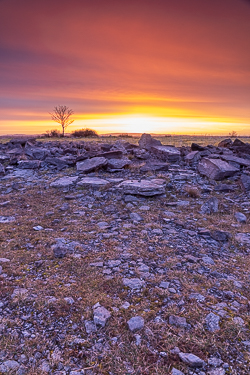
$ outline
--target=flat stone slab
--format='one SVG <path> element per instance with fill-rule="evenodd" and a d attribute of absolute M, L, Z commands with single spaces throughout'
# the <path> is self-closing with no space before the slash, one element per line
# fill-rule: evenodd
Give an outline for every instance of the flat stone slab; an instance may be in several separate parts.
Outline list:
<path fill-rule="evenodd" d="M 110 182 L 104 179 L 103 179 L 96 177 L 84 177 L 86 178 L 82 178 L 77 184 L 79 186 L 84 186 L 99 187 L 106 186 L 110 184 Z"/>
<path fill-rule="evenodd" d="M 74 177 L 63 177 L 58 179 L 54 181 L 49 185 L 52 187 L 59 188 L 63 188 L 73 186 L 77 180 L 79 178 L 76 176 Z"/>
<path fill-rule="evenodd" d="M 142 181 L 134 180 L 127 180 L 122 182 L 122 183 L 118 185 L 118 188 L 122 189 L 125 194 L 148 196 L 160 195 L 165 193 L 165 190 L 164 185 L 155 183 L 147 180 L 140 180 Z"/>
<path fill-rule="evenodd" d="M 239 170 L 226 162 L 219 159 L 212 159 L 204 158 L 199 162 L 198 166 L 198 170 L 201 175 L 204 175 L 209 178 L 215 180 L 222 180 L 225 178 L 230 177 L 237 173 Z"/>
<path fill-rule="evenodd" d="M 93 157 L 95 158 L 85 160 L 77 163 L 77 169 L 78 171 L 87 172 L 85 173 L 93 171 L 96 169 L 107 165 L 107 159 L 104 157 Z"/>

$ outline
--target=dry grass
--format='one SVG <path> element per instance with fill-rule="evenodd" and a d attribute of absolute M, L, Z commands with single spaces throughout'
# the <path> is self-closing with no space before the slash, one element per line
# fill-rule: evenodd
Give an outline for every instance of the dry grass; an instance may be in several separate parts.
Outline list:
<path fill-rule="evenodd" d="M 250 301 L 250 292 L 246 287 L 241 290 L 247 300 L 242 299 L 243 306 L 240 315 L 247 324 L 242 329 L 227 319 L 222 319 L 222 330 L 218 333 L 211 333 L 204 329 L 204 320 L 211 306 L 218 302 L 212 294 L 206 296 L 205 304 L 197 304 L 187 298 L 191 292 L 204 294 L 216 285 L 216 280 L 197 273 L 200 266 L 199 262 L 190 263 L 183 254 L 177 259 L 178 248 L 171 246 L 169 240 L 165 243 L 161 236 L 141 235 L 147 224 L 151 224 L 152 229 L 162 227 L 162 211 L 167 209 L 165 200 L 160 198 L 147 200 L 151 205 L 150 211 L 142 213 L 145 221 L 134 225 L 131 229 L 123 230 L 114 238 L 102 238 L 97 245 L 94 241 L 100 232 L 95 223 L 99 221 L 112 221 L 112 217 L 104 213 L 100 208 L 103 203 L 102 199 L 97 198 L 92 208 L 78 200 L 64 201 L 64 194 L 40 184 L 34 187 L 26 187 L 22 194 L 17 192 L 1 196 L 2 201 L 10 200 L 10 204 L 2 208 L 1 215 L 17 216 L 14 224 L 5 224 L 0 227 L 0 247 L 1 257 L 9 258 L 11 262 L 3 264 L 3 268 L 8 277 L 1 279 L 0 299 L 9 301 L 9 313 L 1 317 L 1 322 L 5 327 L 0 338 L 1 349 L 18 357 L 22 354 L 33 357 L 37 351 L 49 362 L 52 368 L 56 369 L 62 357 L 64 365 L 68 363 L 73 366 L 74 361 L 96 374 L 169 374 L 173 366 L 185 372 L 188 368 L 179 361 L 178 356 L 170 354 L 170 350 L 177 346 L 184 352 L 191 352 L 205 359 L 219 351 L 224 362 L 230 362 L 237 353 L 245 352 L 241 342 L 249 338 L 248 298 Z M 162 269 L 167 268 L 167 274 L 157 273 L 154 280 L 149 281 L 140 293 L 132 293 L 122 285 L 122 267 L 110 280 L 98 268 L 88 266 L 92 262 L 116 259 L 125 251 L 130 251 L 132 261 L 136 261 L 140 258 L 161 264 Z M 232 253 L 235 260 L 233 271 L 223 257 L 218 257 L 210 268 L 223 273 L 233 273 L 247 284 L 250 264 L 250 256 L 246 254 L 243 258 Z M 99 330 L 97 334 L 87 336 L 83 322 L 87 319 L 92 319 L 92 307 L 97 301 L 112 312 L 112 317 L 106 327 Z M 75 252 L 80 254 L 80 259 L 70 255 L 62 259 L 54 259 L 51 247 L 57 237 L 63 237 L 82 243 Z M 206 228 L 213 229 L 229 230 L 233 235 L 236 230 L 230 225 L 234 223 L 231 212 L 238 207 L 234 206 L 228 211 L 206 216 Z M 136 346 L 134 335 L 129 332 L 126 323 L 133 315 L 142 315 L 145 320 L 145 329 L 140 333 L 142 342 L 140 346 Z M 195 229 L 195 223 L 188 223 L 186 219 L 194 214 L 193 199 L 188 207 L 175 209 L 176 217 L 175 221 L 184 223 L 179 228 Z M 185 316 L 192 328 L 188 330 L 168 325 L 168 318 L 172 314 Z M 173 294 L 158 287 L 159 283 L 166 280 L 180 280 L 180 291 Z M 24 322 L 33 324 L 36 334 L 34 338 L 22 339 L 20 333 L 24 328 Z M 10 296 L 16 287 L 28 288 L 28 294 L 11 301 Z M 224 291 L 231 290 L 235 293 L 239 291 L 230 281 L 220 281 L 220 289 Z M 107 199 L 106 204 L 118 204 L 117 209 L 127 215 L 126 205 L 120 201 L 115 203 L 111 197 Z M 238 362 L 238 374 L 248 374 L 250 369 Z M 200 226 L 204 217 L 195 206 L 195 216 Z M 190 197 L 201 198 L 198 192 L 189 188 L 186 192 Z M 35 365 L 26 374 L 41 374 L 39 368 Z M 38 225 L 51 230 L 33 231 L 34 225 Z M 68 305 L 64 299 L 69 296 L 75 300 L 74 304 Z M 131 305 L 126 311 L 120 307 L 125 300 Z M 181 313 L 178 304 L 184 298 L 185 308 Z M 63 338 L 59 338 L 60 329 L 67 327 Z M 228 313 L 232 319 L 237 314 L 229 308 Z M 148 249 L 152 244 L 157 249 L 151 253 Z M 74 343 L 75 337 L 85 340 L 80 343 Z M 68 207 L 66 211 L 60 209 L 66 201 Z M 56 297 L 56 301 L 48 302 L 48 296 Z M 181 194 L 175 200 L 189 199 Z M 81 216 L 75 212 L 85 210 L 85 215 Z M 163 301 L 171 297 L 172 305 Z M 134 277 L 141 276 L 139 272 L 135 269 Z M 159 352 L 167 352 L 167 357 L 161 356 Z M 88 189 L 82 189 L 83 194 L 88 195 Z M 25 322 L 22 315 L 30 315 Z M 155 317 L 161 317 L 162 321 L 156 322 Z M 244 229 L 247 233 L 250 229 L 247 224 Z M 111 339 L 118 337 L 117 344 Z M 122 236 L 127 234 L 128 238 L 124 240 Z M 176 267 L 181 262 L 181 268 Z"/>

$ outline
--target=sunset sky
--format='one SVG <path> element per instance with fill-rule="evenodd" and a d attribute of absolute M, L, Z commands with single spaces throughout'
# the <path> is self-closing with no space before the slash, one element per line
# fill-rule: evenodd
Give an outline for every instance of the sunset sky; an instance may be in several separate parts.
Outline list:
<path fill-rule="evenodd" d="M 66 105 L 73 109 L 75 121 L 66 131 L 87 127 L 94 129 L 99 133 L 120 132 L 137 132 L 199 134 L 217 134 L 226 135 L 234 129 L 241 135 L 250 135 L 250 1 L 244 0 L 41 0 L 0 0 L 0 134 L 23 133 L 29 134 L 42 133 L 49 129 L 61 128 L 50 119 L 49 113 L 55 106 Z"/>

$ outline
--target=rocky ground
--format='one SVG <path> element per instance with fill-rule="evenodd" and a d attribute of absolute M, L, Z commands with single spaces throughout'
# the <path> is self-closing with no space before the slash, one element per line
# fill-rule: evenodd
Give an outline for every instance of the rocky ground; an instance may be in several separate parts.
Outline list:
<path fill-rule="evenodd" d="M 166 374 L 179 375 L 183 374 L 216 375 L 250 373 L 250 316 L 249 268 L 250 240 L 248 219 L 250 206 L 250 145 L 237 140 L 225 140 L 217 147 L 196 145 L 179 148 L 164 146 L 149 136 L 144 134 L 137 145 L 119 141 L 112 144 L 72 141 L 42 143 L 25 139 L 15 139 L 0 146 L 1 197 L 0 204 L 0 374 L 55 374 L 59 375 L 100 374 Z"/>

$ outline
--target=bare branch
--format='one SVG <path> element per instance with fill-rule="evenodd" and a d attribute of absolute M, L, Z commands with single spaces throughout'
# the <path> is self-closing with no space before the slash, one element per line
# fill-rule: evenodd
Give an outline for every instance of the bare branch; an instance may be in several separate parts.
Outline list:
<path fill-rule="evenodd" d="M 62 125 L 63 135 L 64 137 L 64 132 L 67 127 L 75 121 L 69 118 L 74 114 L 74 111 L 66 106 L 57 106 L 59 107 L 54 107 L 54 111 L 52 113 L 48 113 L 51 115 L 51 119 L 56 122 Z"/>

